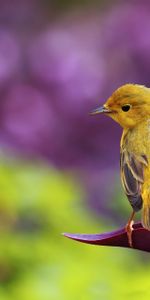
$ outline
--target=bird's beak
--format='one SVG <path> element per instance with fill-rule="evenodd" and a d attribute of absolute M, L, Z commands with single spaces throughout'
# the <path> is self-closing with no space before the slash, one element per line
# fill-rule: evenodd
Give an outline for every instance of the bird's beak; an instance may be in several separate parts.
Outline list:
<path fill-rule="evenodd" d="M 101 113 L 109 113 L 112 111 L 104 106 L 101 107 L 97 108 L 91 111 L 90 114 L 91 115 L 93 115 Z"/>

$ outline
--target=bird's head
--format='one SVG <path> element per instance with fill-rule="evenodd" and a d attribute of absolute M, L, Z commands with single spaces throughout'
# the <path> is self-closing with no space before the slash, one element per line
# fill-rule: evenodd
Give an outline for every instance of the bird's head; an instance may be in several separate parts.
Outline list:
<path fill-rule="evenodd" d="M 150 89 L 145 87 L 145 86 L 134 84 L 125 84 L 118 89 L 111 95 L 103 106 L 96 109 L 91 112 L 91 114 L 94 114 L 103 113 L 109 116 L 117 122 L 124 128 L 132 128 L 142 121 L 147 118 L 150 118 Z"/>

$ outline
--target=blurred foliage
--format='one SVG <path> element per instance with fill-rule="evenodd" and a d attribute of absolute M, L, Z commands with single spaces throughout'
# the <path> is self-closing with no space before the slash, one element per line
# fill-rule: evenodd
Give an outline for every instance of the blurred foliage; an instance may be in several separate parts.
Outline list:
<path fill-rule="evenodd" d="M 62 231 L 79 232 L 96 232 L 104 230 L 104 225 L 97 222 L 92 218 L 82 205 L 85 194 L 78 181 L 71 173 L 61 173 L 38 162 L 32 164 L 27 161 L 17 161 L 2 157 L 0 163 L 0 234 L 1 238 L 0 249 L 0 299 L 22 300 L 33 299 L 31 300 L 65 299 L 127 299 L 136 295 L 136 299 L 148 299 L 149 295 L 148 289 L 149 283 L 149 265 L 147 262 L 147 254 L 141 257 L 131 250 L 124 250 L 94 247 L 81 244 L 80 245 L 68 240 L 61 235 Z"/>
<path fill-rule="evenodd" d="M 0 156 L 0 300 L 91 300 L 150 299 L 149 280 L 149 255 L 125 249 L 99 248 L 76 243 L 65 238 L 60 234 L 66 231 L 92 233 L 112 230 L 115 221 L 124 224 L 130 212 L 129 204 L 123 200 L 116 171 L 119 175 L 119 142 L 120 132 L 117 126 L 111 120 L 89 118 L 88 112 L 98 104 L 102 104 L 116 87 L 126 82 L 137 82 L 149 85 L 150 67 L 149 61 L 150 44 L 149 31 L 150 25 L 149 0 L 113 1 L 65 0 L 61 1 L 39 0 L 0 0 L 0 130 L 0 149 L 7 149 L 7 156 Z M 16 154 L 16 159 L 11 158 L 12 153 Z M 103 7 L 108 7 L 108 11 L 103 12 Z M 31 159 L 25 161 L 25 156 Z M 60 169 L 55 170 L 54 165 Z M 20 161 L 18 154 L 22 157 Z"/>
<path fill-rule="evenodd" d="M 53 1 L 54 7 L 55 7 L 60 10 L 66 9 L 72 7 L 81 7 L 79 8 L 86 6 L 86 9 L 89 5 L 91 8 L 91 1 L 89 0 L 70 0 L 72 1 L 66 0 L 55 0 L 57 1 Z M 92 3 L 93 6 L 104 7 L 114 5 L 114 3 L 118 1 L 119 0 L 113 0 L 113 2 L 109 0 L 104 0 L 106 1 L 100 0 L 93 0 Z M 46 4 L 49 6 L 53 5 L 52 4 L 52 1 L 48 0 L 45 0 Z"/>
<path fill-rule="evenodd" d="M 86 5 L 87 8 L 88 5 L 91 6 L 91 1 L 89 0 L 76 0 L 78 1 L 73 0 L 69 1 L 67 0 L 59 1 L 61 0 L 56 0 L 54 5 L 55 5 L 56 8 L 60 10 L 61 8 L 61 10 L 65 9 L 66 11 L 66 9 L 71 7 L 75 7 L 77 8 L 78 6 L 83 7 Z M 104 1 L 95 0 L 93 1 L 92 2 L 93 7 L 95 5 L 106 6 L 107 3 L 110 3 L 110 1 L 108 0 L 105 1 L 105 5 L 104 2 Z M 47 0 L 47 4 L 50 5 L 50 1 L 48 0 Z"/>

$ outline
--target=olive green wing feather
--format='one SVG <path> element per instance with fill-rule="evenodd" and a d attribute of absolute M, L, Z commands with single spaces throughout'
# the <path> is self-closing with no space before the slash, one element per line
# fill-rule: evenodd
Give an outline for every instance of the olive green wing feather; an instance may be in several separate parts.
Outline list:
<path fill-rule="evenodd" d="M 120 158 L 121 176 L 123 187 L 130 203 L 134 211 L 139 211 L 142 207 L 143 202 L 141 194 L 141 191 L 142 185 L 144 181 L 144 166 L 147 166 L 148 163 L 145 155 L 142 155 L 138 157 L 133 154 L 134 153 L 129 153 L 128 151 L 122 150 Z"/>

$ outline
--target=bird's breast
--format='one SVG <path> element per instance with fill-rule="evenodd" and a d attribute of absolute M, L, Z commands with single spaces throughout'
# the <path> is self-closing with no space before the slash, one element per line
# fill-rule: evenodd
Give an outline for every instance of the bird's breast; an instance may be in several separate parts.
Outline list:
<path fill-rule="evenodd" d="M 139 124 L 135 127 L 131 129 L 125 130 L 124 129 L 122 137 L 121 142 L 121 148 L 126 150 L 137 155 L 146 155 L 147 158 L 150 162 L 150 119 L 147 120 Z"/>
<path fill-rule="evenodd" d="M 145 189 L 149 190 L 149 195 L 150 193 L 150 119 L 143 122 L 141 123 L 136 127 L 132 129 L 128 130 L 124 130 L 123 133 L 121 141 L 121 149 L 124 150 L 128 151 L 130 153 L 134 154 L 134 156 L 138 158 L 142 156 L 146 157 L 146 159 L 148 162 L 147 166 L 144 165 L 144 182 L 142 190 L 145 191 Z"/>

